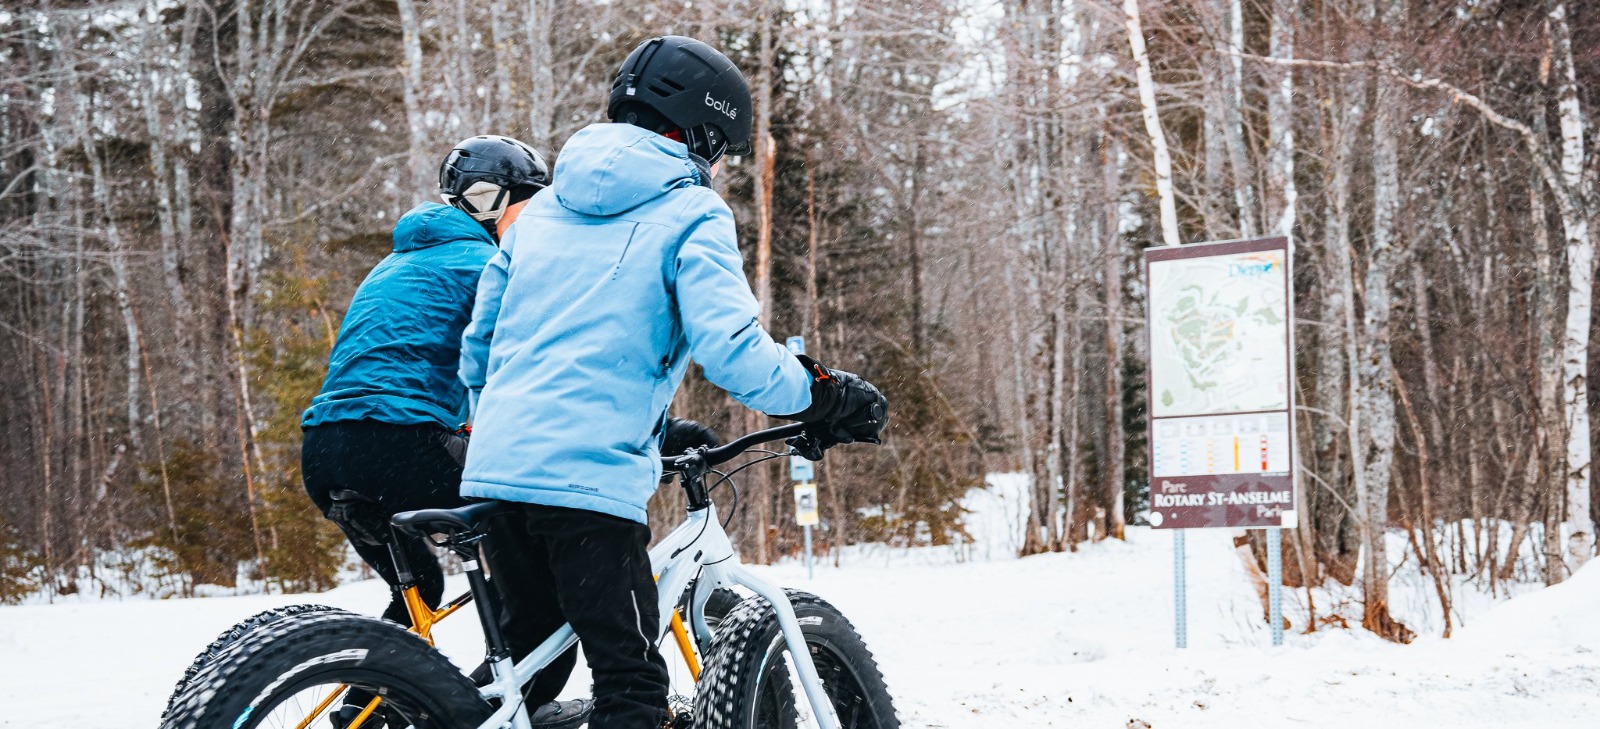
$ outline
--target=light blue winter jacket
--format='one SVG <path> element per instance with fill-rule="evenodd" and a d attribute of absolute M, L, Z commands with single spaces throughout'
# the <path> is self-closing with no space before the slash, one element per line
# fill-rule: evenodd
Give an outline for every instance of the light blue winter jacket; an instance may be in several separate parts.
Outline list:
<path fill-rule="evenodd" d="M 463 419 L 467 392 L 458 379 L 461 334 L 467 323 L 482 269 L 496 249 L 494 240 L 482 225 L 460 210 L 435 203 L 423 203 L 402 216 L 393 229 L 394 252 L 378 264 L 358 288 L 341 325 L 323 388 L 303 415 L 304 428 L 332 422 L 361 420 L 401 425 L 434 424 L 453 430 Z"/>
<path fill-rule="evenodd" d="M 646 522 L 645 506 L 659 479 L 658 443 L 666 413 L 691 358 L 703 367 L 707 378 L 753 409 L 777 415 L 798 413 L 810 406 L 810 378 L 798 361 L 757 324 L 758 306 L 744 275 L 731 210 L 713 190 L 699 184 L 701 176 L 682 144 L 629 124 L 595 124 L 575 134 L 561 151 L 552 186 L 538 193 L 503 237 L 500 249 L 483 272 L 471 321 L 463 336 L 461 378 L 475 394 L 474 429 L 461 495 L 583 509 Z"/>

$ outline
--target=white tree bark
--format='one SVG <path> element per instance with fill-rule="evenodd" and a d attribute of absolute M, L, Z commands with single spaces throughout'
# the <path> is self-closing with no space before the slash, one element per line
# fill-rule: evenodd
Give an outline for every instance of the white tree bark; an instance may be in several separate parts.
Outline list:
<path fill-rule="evenodd" d="M 1180 245 L 1170 153 L 1159 118 L 1153 79 L 1143 36 L 1138 0 L 1124 0 L 1123 5 L 1128 38 L 1135 66 L 1143 120 L 1152 145 L 1160 207 L 1160 220 L 1164 244 L 1168 246 Z"/>
<path fill-rule="evenodd" d="M 1391 351 L 1391 283 L 1396 263 L 1396 220 L 1400 205 L 1399 174 L 1399 135 L 1403 125 L 1399 106 L 1403 99 L 1392 82 L 1379 78 L 1374 109 L 1372 166 L 1374 179 L 1372 232 L 1363 289 L 1364 319 L 1359 345 L 1361 357 L 1357 381 L 1362 476 L 1358 480 L 1359 519 L 1363 541 L 1363 626 L 1388 639 L 1406 643 L 1415 635 L 1391 617 L 1387 601 L 1389 570 L 1386 547 L 1387 507 L 1393 474 L 1396 421 L 1394 370 Z M 1385 25 L 1401 22 L 1404 16 L 1403 0 L 1383 0 L 1383 9 L 1375 18 Z"/>
<path fill-rule="evenodd" d="M 410 172 L 409 185 L 419 198 L 433 198 L 434 187 L 430 183 L 429 162 L 424 151 L 428 147 L 420 98 L 422 87 L 422 70 L 421 25 L 417 15 L 415 0 L 397 0 L 402 32 L 402 41 L 404 57 L 403 80 L 403 103 L 408 125 L 408 168 Z"/>
<path fill-rule="evenodd" d="M 1107 496 L 1110 500 L 1109 537 L 1125 540 L 1126 520 L 1124 492 L 1126 486 L 1126 433 L 1123 427 L 1124 411 L 1122 401 L 1124 384 L 1122 367 L 1124 350 L 1123 313 L 1123 287 L 1124 255 L 1117 209 L 1122 198 L 1123 154 L 1120 146 L 1109 133 L 1104 136 L 1106 148 L 1102 161 L 1102 180 L 1107 199 L 1101 219 L 1103 228 L 1101 240 L 1106 321 L 1105 356 L 1105 398 L 1107 439 L 1104 470 L 1108 484 Z"/>
<path fill-rule="evenodd" d="M 1561 529 L 1568 541 L 1566 560 L 1571 571 L 1580 568 L 1594 553 L 1594 525 L 1590 511 L 1590 472 L 1591 454 L 1587 388 L 1588 349 L 1594 266 L 1594 249 L 1589 230 L 1589 216 L 1593 204 L 1583 178 L 1586 162 L 1583 134 L 1584 123 L 1577 91 L 1571 34 L 1564 0 L 1546 0 L 1558 85 L 1558 113 L 1562 142 L 1560 160 L 1561 180 L 1572 202 L 1562 208 L 1569 281 L 1563 357 L 1563 404 L 1566 414 L 1566 479 L 1567 513 Z"/>
<path fill-rule="evenodd" d="M 97 499 L 103 497 L 107 480 L 114 471 L 126 445 L 131 445 L 136 453 L 142 448 L 142 421 L 140 416 L 141 342 L 138 322 L 133 309 L 131 280 L 129 274 L 127 246 L 112 208 L 113 200 L 92 126 L 91 115 L 91 99 L 77 84 L 80 79 L 74 78 L 72 82 L 70 110 L 73 132 L 77 143 L 87 160 L 90 169 L 92 201 L 91 227 L 105 237 L 110 248 L 109 260 L 113 275 L 115 304 L 123 325 L 126 338 L 126 394 L 127 444 L 117 445 L 116 456 L 100 481 Z M 62 47 L 70 52 L 76 43 L 70 35 L 77 32 L 77 28 L 63 28 L 58 37 Z"/>
<path fill-rule="evenodd" d="M 1241 0 L 1217 0 L 1217 11 L 1219 16 L 1227 15 L 1228 44 L 1218 43 L 1218 53 L 1229 57 L 1231 73 L 1221 73 L 1226 97 L 1224 109 L 1224 138 L 1233 176 L 1232 188 L 1240 236 L 1246 238 L 1254 237 L 1256 228 L 1254 220 L 1257 214 L 1254 188 L 1243 129 L 1243 92 L 1242 55 L 1244 39 Z"/>
<path fill-rule="evenodd" d="M 1227 148 L 1224 136 L 1227 119 L 1223 97 L 1214 83 L 1205 83 L 1203 87 L 1203 182 L 1205 194 L 1199 196 L 1206 225 L 1206 238 L 1219 239 L 1226 236 L 1231 237 L 1231 231 L 1235 226 L 1219 221 L 1214 202 L 1215 196 L 1230 187 L 1226 173 L 1227 165 Z"/>
<path fill-rule="evenodd" d="M 1266 222 L 1269 230 L 1286 237 L 1292 237 L 1296 218 L 1297 192 L 1294 177 L 1294 117 L 1295 105 L 1292 65 L 1269 66 L 1269 82 L 1268 121 L 1270 142 L 1268 179 L 1269 195 Z M 1288 60 L 1294 56 L 1295 33 L 1298 14 L 1298 0 L 1281 0 L 1274 5 L 1269 34 L 1270 56 Z"/>
<path fill-rule="evenodd" d="M 1359 340 L 1361 355 L 1358 398 L 1363 472 L 1358 495 L 1363 513 L 1360 517 L 1364 544 L 1363 594 L 1365 602 L 1382 604 L 1387 602 L 1388 568 L 1384 537 L 1387 526 L 1387 502 L 1392 473 L 1396 430 L 1390 345 L 1391 283 L 1394 256 L 1394 225 L 1399 202 L 1398 179 L 1398 146 L 1393 108 L 1398 100 L 1392 85 L 1380 81 L 1373 123 L 1373 227 L 1364 280 L 1364 320 Z"/>
<path fill-rule="evenodd" d="M 529 115 L 530 135 L 529 142 L 542 151 L 551 151 L 552 119 L 551 109 L 555 101 L 555 88 L 551 66 L 553 62 L 549 37 L 551 5 L 550 0 L 528 0 L 528 7 L 524 17 L 532 83 L 529 94 Z"/>
<path fill-rule="evenodd" d="M 151 178 L 157 199 L 157 217 L 160 242 L 163 280 L 174 306 L 175 336 L 182 382 L 185 388 L 193 388 L 198 381 L 197 366 L 194 351 L 195 316 L 186 286 L 181 276 L 181 253 L 178 242 L 178 227 L 167 156 L 168 144 L 171 137 L 164 128 L 161 117 L 161 105 L 156 93 L 160 83 L 159 72 L 153 59 L 160 57 L 161 24 L 152 18 L 159 18 L 159 9 L 152 2 L 145 11 L 147 21 L 142 33 L 143 57 L 143 83 L 138 83 L 149 140 Z"/>
<path fill-rule="evenodd" d="M 1063 288 L 1057 295 L 1052 308 L 1052 352 L 1049 391 L 1049 440 L 1046 447 L 1045 460 L 1046 484 L 1039 491 L 1043 495 L 1040 507 L 1045 519 L 1045 535 L 1041 535 L 1051 551 L 1063 549 L 1071 540 L 1070 535 L 1059 534 L 1054 527 L 1057 521 L 1055 493 L 1065 486 L 1062 452 L 1067 404 L 1066 377 L 1068 339 L 1069 289 Z M 1072 346 L 1078 346 L 1075 340 Z"/>
<path fill-rule="evenodd" d="M 453 68 L 451 87 L 453 91 L 453 113 L 450 121 L 454 136 L 460 137 L 468 125 L 481 125 L 476 110 L 477 79 L 472 62 L 472 36 L 468 25 L 469 7 L 467 0 L 454 0 L 454 48 L 451 57 Z"/>
<path fill-rule="evenodd" d="M 514 123 L 512 118 L 517 102 L 527 100 L 524 91 L 520 93 L 513 89 L 511 69 L 511 31 L 507 26 L 504 9 L 499 2 L 492 2 L 488 4 L 490 16 L 490 29 L 494 64 L 493 85 L 486 98 L 488 111 L 486 115 L 487 129 L 497 130 L 493 133 L 508 133 Z"/>

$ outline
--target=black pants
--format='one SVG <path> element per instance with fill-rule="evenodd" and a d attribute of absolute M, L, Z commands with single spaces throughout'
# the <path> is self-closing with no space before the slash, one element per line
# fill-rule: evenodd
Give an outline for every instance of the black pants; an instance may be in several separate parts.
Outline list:
<path fill-rule="evenodd" d="M 325 516 L 333 502 L 329 494 L 337 489 L 355 491 L 378 503 L 387 514 L 430 508 L 453 508 L 466 505 L 459 493 L 467 442 L 436 425 L 396 425 L 366 421 L 335 422 L 305 429 L 302 451 L 302 474 L 307 493 Z M 397 547 L 403 552 L 427 605 L 437 608 L 443 596 L 444 576 L 436 558 L 420 537 L 397 534 Z M 358 555 L 393 587 L 399 579 L 387 547 L 354 543 Z M 411 625 L 402 597 L 396 591 L 382 617 L 404 625 Z"/>
<path fill-rule="evenodd" d="M 502 599 L 501 628 L 515 659 L 520 660 L 567 622 L 573 625 L 593 675 L 595 708 L 588 724 L 591 729 L 658 729 L 666 720 L 668 673 L 655 644 L 660 624 L 657 593 L 647 551 L 650 535 L 647 525 L 590 511 L 535 505 L 519 505 L 514 513 L 496 520 L 483 547 L 493 583 Z M 576 661 L 575 649 L 563 654 L 539 674 L 526 693 L 529 707 L 555 699 L 566 682 Z M 486 665 L 476 675 L 481 684 L 489 679 Z"/>

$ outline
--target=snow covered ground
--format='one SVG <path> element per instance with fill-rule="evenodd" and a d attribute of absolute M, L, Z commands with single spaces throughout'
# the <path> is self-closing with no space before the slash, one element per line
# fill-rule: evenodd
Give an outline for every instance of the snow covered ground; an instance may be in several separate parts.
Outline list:
<path fill-rule="evenodd" d="M 1249 619 L 1254 606 L 1224 533 L 1191 532 L 1191 646 L 1186 652 L 1172 649 L 1169 534 L 1135 529 L 1127 544 L 1107 543 L 1074 553 L 1017 560 L 955 563 L 936 550 L 859 552 L 843 567 L 820 566 L 809 583 L 801 566 L 789 563 L 765 570 L 774 579 L 827 596 L 851 617 L 879 657 L 909 727 L 1124 727 L 1145 722 L 1154 727 L 1592 727 L 1600 708 L 1600 571 L 1592 566 L 1564 585 L 1514 599 L 1463 626 L 1451 641 L 1426 636 L 1410 647 L 1387 644 L 1357 631 L 1325 630 L 1311 636 L 1292 634 L 1282 649 L 1266 647 L 1266 631 Z M 108 602 L 0 608 L 0 727 L 152 728 L 171 685 L 195 651 L 233 621 L 271 606 L 311 600 L 371 612 L 384 601 L 382 585 L 365 581 L 316 596 L 254 596 L 185 600 Z M 459 663 L 472 663 L 478 649 L 470 615 L 441 625 L 442 644 Z"/>
<path fill-rule="evenodd" d="M 1285 647 L 1273 649 L 1226 532 L 1190 531 L 1190 649 L 1178 652 L 1172 646 L 1171 533 L 1135 528 L 1126 543 L 1104 542 L 1073 553 L 1010 560 L 1003 549 L 853 549 L 841 567 L 820 564 L 812 581 L 797 562 L 762 569 L 772 579 L 831 599 L 853 620 L 879 658 L 907 727 L 991 728 L 998 727 L 1328 727 L 1370 729 L 1378 727 L 1593 727 L 1600 711 L 1600 568 L 1592 565 L 1559 587 L 1537 591 L 1464 615 L 1452 640 L 1426 635 L 1410 646 L 1389 645 L 1359 630 L 1325 629 L 1309 636 L 1292 630 Z M 232 622 L 271 606 L 311 601 L 374 613 L 386 599 L 383 585 L 368 580 L 319 595 L 220 597 L 193 600 L 94 602 L 0 608 L 0 727 L 153 728 L 172 683 L 196 651 Z M 474 664 L 480 650 L 474 617 L 466 613 L 439 626 L 443 650 L 461 665 Z M 571 691 L 579 694 L 588 683 L 580 668 Z M 986 544 L 1000 537 L 977 524 Z"/>

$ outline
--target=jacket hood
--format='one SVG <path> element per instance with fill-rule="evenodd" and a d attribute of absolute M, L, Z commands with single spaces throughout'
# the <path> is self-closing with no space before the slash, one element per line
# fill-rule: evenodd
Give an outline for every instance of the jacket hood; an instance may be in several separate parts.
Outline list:
<path fill-rule="evenodd" d="M 639 127 L 623 123 L 605 123 L 592 125 L 574 134 L 563 148 L 555 168 L 553 189 L 558 201 L 569 210 L 586 215 L 609 216 L 625 212 L 678 188 L 702 183 L 704 178 L 693 162 L 685 145 Z"/>
<path fill-rule="evenodd" d="M 431 202 L 423 202 L 402 216 L 395 226 L 393 233 L 394 251 L 398 253 L 423 249 L 457 241 L 479 241 L 492 245 L 496 244 L 495 240 L 483 226 L 466 213 L 453 207 Z"/>

